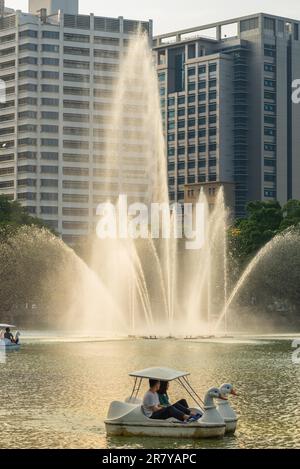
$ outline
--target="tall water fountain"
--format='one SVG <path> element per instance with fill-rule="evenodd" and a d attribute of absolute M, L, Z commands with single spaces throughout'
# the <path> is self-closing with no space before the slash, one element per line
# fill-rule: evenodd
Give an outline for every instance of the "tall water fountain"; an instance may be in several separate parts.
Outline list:
<path fill-rule="evenodd" d="M 95 239 L 91 259 L 91 266 L 113 297 L 114 308 L 122 313 L 128 334 L 152 334 L 161 336 L 178 335 L 190 335 L 208 333 L 224 306 L 226 299 L 226 233 L 227 215 L 224 204 L 223 190 L 219 191 L 214 210 L 210 211 L 205 194 L 200 192 L 199 201 L 203 208 L 204 244 L 201 249 L 187 250 L 185 241 L 177 235 L 184 213 L 178 214 L 179 206 L 175 210 L 169 202 L 166 153 L 162 122 L 157 78 L 147 36 L 140 33 L 131 43 L 121 67 L 109 124 L 105 133 L 105 144 L 101 167 L 105 192 L 102 202 L 112 203 L 120 211 L 119 195 L 127 195 L 128 204 L 144 202 L 148 206 L 149 224 L 153 222 L 154 217 L 150 207 L 151 203 L 163 204 L 170 236 L 163 237 L 160 227 L 159 237 L 152 237 L 152 226 L 138 239 L 117 234 L 114 239 Z M 107 311 L 108 315 L 114 316 L 114 311 Z"/>

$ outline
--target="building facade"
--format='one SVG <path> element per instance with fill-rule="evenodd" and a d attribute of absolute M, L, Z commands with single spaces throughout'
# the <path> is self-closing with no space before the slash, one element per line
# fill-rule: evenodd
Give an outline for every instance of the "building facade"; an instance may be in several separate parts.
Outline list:
<path fill-rule="evenodd" d="M 103 191 L 105 183 L 105 172 L 103 168 L 105 145 L 105 131 L 109 120 L 115 83 L 118 76 L 119 64 L 133 35 L 140 28 L 152 36 L 152 22 L 142 22 L 116 18 L 109 18 L 78 14 L 78 2 L 67 0 L 29 0 L 29 14 L 5 9 L 3 0 L 0 21 L 0 79 L 6 83 L 6 102 L 0 105 L 0 192 L 20 201 L 32 215 L 40 217 L 61 234 L 66 243 L 73 244 L 79 238 L 94 230 L 96 206 L 106 200 Z"/>
<path fill-rule="evenodd" d="M 300 44 L 299 29 L 300 21 L 260 13 L 254 15 L 175 32 L 154 38 L 154 49 L 156 57 L 168 157 L 169 189 L 171 200 L 183 201 L 189 185 L 207 183 L 235 183 L 234 213 L 239 217 L 244 216 L 246 203 L 250 200 L 278 200 L 283 203 L 292 198 L 300 199 L 300 131 L 300 105 L 292 103 L 292 81 L 300 78 Z"/>

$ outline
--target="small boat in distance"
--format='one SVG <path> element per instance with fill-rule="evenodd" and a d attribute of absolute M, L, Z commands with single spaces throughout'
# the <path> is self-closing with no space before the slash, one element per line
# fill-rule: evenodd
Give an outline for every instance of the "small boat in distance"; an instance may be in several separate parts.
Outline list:
<path fill-rule="evenodd" d="M 108 436 L 141 436 L 187 438 L 193 439 L 212 438 L 216 438 L 223 437 L 226 431 L 226 424 L 224 419 L 217 410 L 214 399 L 224 399 L 218 388 L 211 388 L 206 394 L 203 401 L 192 387 L 188 379 L 190 373 L 167 368 L 156 367 L 134 372 L 128 375 L 135 378 L 132 392 L 129 398 L 124 401 L 113 401 L 110 405 L 107 417 L 105 421 L 106 431 Z M 196 405 L 192 410 L 202 414 L 201 418 L 197 421 L 192 421 L 185 424 L 173 418 L 165 420 L 152 419 L 146 416 L 143 411 L 142 402 L 138 397 L 143 379 L 151 379 L 170 382 L 176 380 L 189 395 Z"/>
<path fill-rule="evenodd" d="M 18 350 L 20 347 L 20 342 L 19 338 L 20 336 L 20 332 L 18 331 L 16 329 L 16 326 L 7 324 L 0 324 L 0 348 L 4 348 L 7 350 Z M 16 330 L 14 336 L 14 341 L 11 340 L 7 338 L 4 338 L 4 335 L 7 328 L 10 330 Z"/>

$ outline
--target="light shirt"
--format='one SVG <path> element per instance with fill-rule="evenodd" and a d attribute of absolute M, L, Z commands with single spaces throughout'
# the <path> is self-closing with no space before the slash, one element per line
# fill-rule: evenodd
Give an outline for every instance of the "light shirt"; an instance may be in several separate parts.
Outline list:
<path fill-rule="evenodd" d="M 149 390 L 145 393 L 143 401 L 143 410 L 145 415 L 149 418 L 152 416 L 153 412 L 151 409 L 152 407 L 159 406 L 160 404 L 158 394 L 157 392 L 154 393 Z"/>

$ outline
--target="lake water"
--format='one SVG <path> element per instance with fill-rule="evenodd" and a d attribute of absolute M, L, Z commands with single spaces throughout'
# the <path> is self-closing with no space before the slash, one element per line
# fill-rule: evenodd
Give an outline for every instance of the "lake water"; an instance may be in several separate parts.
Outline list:
<path fill-rule="evenodd" d="M 89 341 L 47 338 L 42 339 L 26 338 L 20 351 L 7 353 L 6 363 L 0 363 L 0 448 L 206 448 L 300 448 L 300 366 L 292 362 L 291 338 L 270 338 L 209 341 L 192 340 L 135 340 Z M 104 421 L 110 402 L 115 399 L 123 399 L 130 394 L 132 381 L 127 372 L 157 365 L 191 371 L 191 382 L 201 396 L 209 387 L 228 382 L 233 383 L 240 395 L 231 401 L 240 418 L 236 435 L 219 440 L 183 441 L 159 438 L 106 438 Z M 174 400 L 183 397 L 183 390 L 176 384 L 171 384 L 170 395 Z"/>

